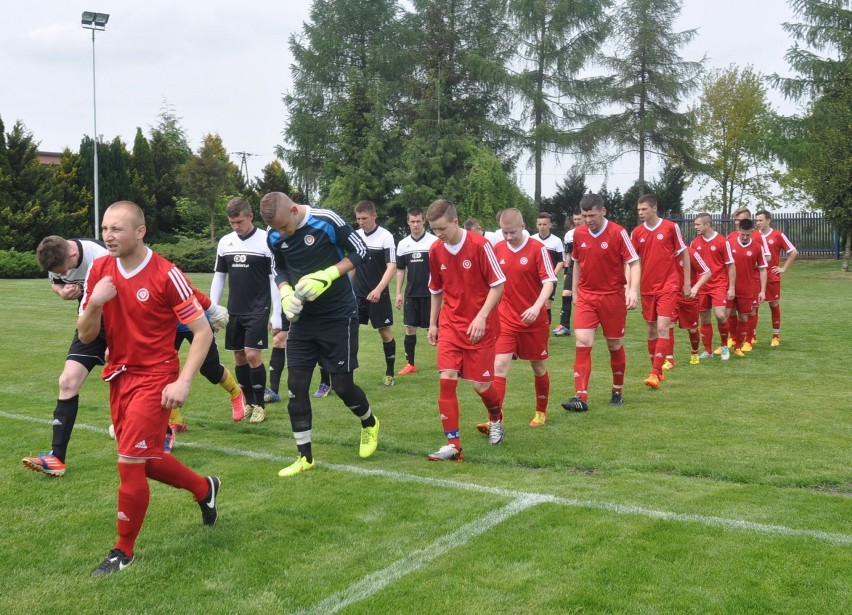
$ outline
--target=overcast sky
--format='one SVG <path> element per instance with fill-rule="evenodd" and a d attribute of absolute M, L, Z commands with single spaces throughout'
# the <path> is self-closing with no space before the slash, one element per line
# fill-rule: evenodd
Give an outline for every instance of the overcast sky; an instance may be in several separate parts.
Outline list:
<path fill-rule="evenodd" d="M 106 31 L 96 33 L 97 122 L 99 134 L 108 141 L 118 135 L 131 146 L 138 125 L 147 136 L 166 100 L 178 115 L 195 150 L 207 132 L 218 132 L 229 152 L 245 151 L 257 155 L 248 160 L 249 175 L 256 176 L 274 156 L 274 147 L 281 143 L 285 117 L 282 95 L 291 87 L 289 68 L 292 60 L 287 44 L 290 33 L 300 33 L 309 13 L 310 0 L 175 1 L 151 0 L 45 0 L 25 1 L 4 0 L 0 25 L 0 113 L 8 133 L 15 121 L 21 119 L 45 151 L 77 150 L 83 134 L 93 134 L 92 59 L 91 31 L 81 29 L 81 11 L 90 10 L 111 14 Z M 699 28 L 697 39 L 681 53 L 685 60 L 696 60 L 707 55 L 709 68 L 751 63 L 759 72 L 789 74 L 783 56 L 793 42 L 781 27 L 782 22 L 795 21 L 786 0 L 686 0 L 677 30 Z M 606 183 L 624 191 L 638 175 L 636 160 L 626 160 L 614 167 Z M 571 161 L 564 158 L 559 165 L 550 160 L 543 177 L 543 195 L 552 195 Z M 526 192 L 533 194 L 533 172 L 522 167 L 519 179 Z M 774 93 L 770 95 L 776 109 L 790 114 L 796 108 Z M 600 176 L 588 176 L 587 185 L 596 191 L 604 178 Z M 647 166 L 652 177 L 660 168 L 653 159 Z"/>

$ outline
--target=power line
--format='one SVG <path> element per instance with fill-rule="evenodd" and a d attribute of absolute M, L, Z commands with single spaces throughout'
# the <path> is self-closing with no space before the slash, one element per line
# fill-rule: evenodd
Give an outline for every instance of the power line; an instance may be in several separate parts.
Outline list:
<path fill-rule="evenodd" d="M 239 156 L 241 160 L 240 169 L 241 174 L 243 174 L 246 182 L 249 183 L 250 181 L 247 163 L 247 159 L 250 157 L 256 157 L 260 155 L 243 151 L 237 152 L 232 152 L 232 156 Z"/>

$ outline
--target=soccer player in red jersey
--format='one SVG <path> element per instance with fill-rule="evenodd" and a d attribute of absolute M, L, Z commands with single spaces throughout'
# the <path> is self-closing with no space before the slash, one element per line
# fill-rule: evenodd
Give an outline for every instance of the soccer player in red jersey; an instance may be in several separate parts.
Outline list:
<path fill-rule="evenodd" d="M 761 246 L 752 238 L 753 224 L 752 219 L 740 219 L 738 223 L 738 238 L 730 245 L 736 268 L 735 305 L 738 316 L 738 333 L 736 337 L 733 354 L 740 357 L 744 356 L 743 346 L 747 339 L 748 334 L 753 330 L 753 319 L 759 305 L 764 301 L 765 297 L 767 278 L 767 262 Z"/>
<path fill-rule="evenodd" d="M 430 461 L 463 460 L 459 429 L 458 378 L 469 379 L 487 409 L 489 420 L 489 443 L 495 446 L 503 440 L 502 412 L 499 393 L 492 385 L 496 342 L 500 329 L 499 317 L 496 307 L 502 297 L 505 278 L 490 243 L 482 236 L 459 227 L 456 207 L 448 200 L 437 200 L 429 206 L 426 217 L 434 234 L 439 240 L 431 246 L 429 254 L 430 279 L 429 288 L 432 298 L 428 343 L 437 346 L 437 368 L 440 373 L 438 406 L 447 444 L 428 456 Z"/>
<path fill-rule="evenodd" d="M 639 257 L 632 245 L 625 229 L 619 225 L 605 218 L 606 210 L 602 197 L 590 192 L 581 199 L 580 208 L 585 225 L 576 228 L 571 256 L 574 263 L 572 282 L 572 293 L 575 309 L 574 319 L 575 351 L 574 374 L 576 396 L 561 404 L 568 411 L 583 412 L 588 410 L 588 384 L 591 372 L 591 354 L 597 327 L 601 326 L 609 350 L 613 380 L 610 405 L 619 406 L 623 403 L 622 391 L 626 366 L 626 356 L 623 345 L 627 311 L 637 306 L 640 274 Z"/>
<path fill-rule="evenodd" d="M 691 348 L 690 365 L 696 365 L 700 363 L 699 354 L 700 339 L 699 330 L 699 301 L 697 297 L 712 275 L 711 270 L 695 248 L 689 247 L 688 251 L 690 259 L 690 291 L 688 297 L 677 297 L 676 320 L 679 328 L 688 330 Z M 674 333 L 673 329 L 670 333 L 670 350 L 667 356 L 674 357 Z M 683 276 L 682 266 L 678 266 L 678 275 Z"/>
<path fill-rule="evenodd" d="M 780 346 L 781 312 L 780 308 L 781 290 L 781 277 L 797 258 L 798 251 L 784 233 L 772 227 L 772 216 L 766 209 L 756 212 L 755 220 L 757 229 L 767 245 L 770 255 L 768 262 L 766 299 L 770 307 L 772 323 L 772 335 L 771 346 Z M 784 265 L 780 266 L 780 254 L 783 251 L 787 252 Z"/>
<path fill-rule="evenodd" d="M 637 210 L 641 224 L 632 231 L 631 240 L 642 261 L 641 276 L 641 296 L 643 317 L 648 325 L 648 350 L 651 357 L 652 372 L 644 382 L 648 387 L 658 389 L 663 378 L 663 365 L 669 342 L 669 327 L 677 306 L 678 293 L 688 298 L 690 291 L 690 267 L 689 256 L 678 226 L 674 223 L 660 218 L 657 213 L 658 202 L 653 195 L 642 195 L 638 201 Z M 678 259 L 681 260 L 685 279 L 680 277 L 678 271 Z"/>
<path fill-rule="evenodd" d="M 740 321 L 738 317 L 735 302 L 731 301 L 728 306 L 729 347 L 733 347 L 735 338 L 737 337 Z M 751 210 L 746 207 L 741 207 L 734 211 L 732 215 L 735 221 L 736 229 L 727 236 L 729 244 L 733 247 L 739 236 L 739 225 L 740 221 L 745 219 L 752 220 Z M 746 338 L 742 348 L 743 352 L 751 352 L 753 343 L 756 343 L 755 332 L 757 322 L 755 313 L 755 318 L 748 320 L 746 326 L 749 327 Z M 756 242 L 760 246 L 765 258 L 768 262 L 770 257 L 770 253 L 762 235 L 758 233 L 753 235 L 752 240 Z"/>
<path fill-rule="evenodd" d="M 698 295 L 701 336 L 705 350 L 699 355 L 699 359 L 712 358 L 713 348 L 713 333 L 711 321 L 711 311 L 715 316 L 721 341 L 720 354 L 724 351 L 723 358 L 727 359 L 729 355 L 727 347 L 729 333 L 727 321 L 728 317 L 728 302 L 734 300 L 735 292 L 735 270 L 728 240 L 713 228 L 710 213 L 700 213 L 695 218 L 694 227 L 697 234 L 690 246 L 700 255 L 711 271 L 711 278 L 702 288 Z"/>
<path fill-rule="evenodd" d="M 514 358 L 529 361 L 534 374 L 534 383 L 536 400 L 534 417 L 530 423 L 531 428 L 545 425 L 549 399 L 550 381 L 547 369 L 549 322 L 546 306 L 553 292 L 557 278 L 552 259 L 546 244 L 527 236 L 523 232 L 525 226 L 521 212 L 515 208 L 509 208 L 503 211 L 500 224 L 505 241 L 498 242 L 494 249 L 499 265 L 506 277 L 503 296 L 499 305 L 500 331 L 496 347 L 494 388 L 498 391 L 502 407 L 507 385 L 506 380 Z"/>
<path fill-rule="evenodd" d="M 198 373 L 213 339 L 213 333 L 190 283 L 178 268 L 149 249 L 144 243 L 146 229 L 142 210 L 134 202 L 120 201 L 107 208 L 102 221 L 102 237 L 110 256 L 97 259 L 92 265 L 88 275 L 77 328 L 80 341 L 87 343 L 95 339 L 100 331 L 102 317 L 110 357 L 101 377 L 110 383 L 110 407 L 118 448 L 118 542 L 92 575 L 99 576 L 121 571 L 133 562 L 135 542 L 145 518 L 150 499 L 149 478 L 191 492 L 201 508 L 203 525 L 214 525 L 218 515 L 216 505 L 221 482 L 215 477 L 203 477 L 179 462 L 175 456 L 164 454 L 165 435 L 169 419 L 169 409 L 182 406 L 187 398 L 193 377 Z M 180 370 L 178 354 L 174 347 L 177 322 L 185 324 L 194 336 L 184 368 Z"/>

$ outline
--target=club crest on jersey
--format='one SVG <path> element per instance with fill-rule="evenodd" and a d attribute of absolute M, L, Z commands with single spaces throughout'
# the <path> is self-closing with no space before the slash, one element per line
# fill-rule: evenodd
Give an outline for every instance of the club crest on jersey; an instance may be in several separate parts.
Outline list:
<path fill-rule="evenodd" d="M 315 241 L 315 237 L 311 235 L 307 235 L 304 239 L 304 243 L 308 246 L 314 245 Z"/>
<path fill-rule="evenodd" d="M 148 289 L 144 288 L 140 288 L 136 294 L 138 300 L 142 302 L 146 302 L 150 297 Z"/>
<path fill-rule="evenodd" d="M 710 249 L 712 251 L 716 251 L 716 246 L 711 246 Z"/>
<path fill-rule="evenodd" d="M 750 257 L 751 255 L 752 257 L 752 251 L 750 250 L 749 249 L 746 253 L 746 255 Z"/>
<path fill-rule="evenodd" d="M 247 258 L 245 254 L 235 254 L 234 257 L 234 263 L 245 263 Z"/>
<path fill-rule="evenodd" d="M 472 267 L 472 263 L 471 261 L 466 259 L 462 263 L 463 268 L 468 269 L 469 269 Z"/>
<path fill-rule="evenodd" d="M 661 233 L 658 233 L 656 236 L 656 237 L 658 240 L 662 240 L 664 237 L 665 236 Z"/>
<path fill-rule="evenodd" d="M 602 242 L 600 245 L 602 249 L 607 250 L 609 246 L 608 247 L 608 242 Z"/>
<path fill-rule="evenodd" d="M 529 262 L 527 257 L 523 257 L 520 259 L 520 263 L 521 265 L 525 265 Z"/>

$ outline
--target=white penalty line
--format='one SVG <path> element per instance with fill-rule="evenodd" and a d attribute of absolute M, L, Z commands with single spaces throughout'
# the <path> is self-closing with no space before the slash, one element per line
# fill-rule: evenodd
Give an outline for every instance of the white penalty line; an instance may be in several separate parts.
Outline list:
<path fill-rule="evenodd" d="M 531 498 L 535 504 L 550 503 L 563 506 L 600 510 L 622 515 L 630 515 L 680 523 L 689 523 L 776 536 L 807 538 L 835 545 L 852 545 L 852 535 L 815 530 L 792 528 L 787 526 L 705 515 L 678 513 L 613 502 L 575 499 L 536 493 L 504 489 L 454 480 L 424 477 L 407 473 L 317 461 L 318 465 L 331 470 L 364 476 L 373 476 L 399 482 L 407 482 L 495 495 L 514 500 L 525 500 Z M 236 448 L 190 442 L 181 439 L 176 446 L 217 452 L 234 456 L 284 463 L 291 461 L 291 457 Z M 0 411 L 0 417 L 50 425 L 51 421 L 30 416 Z M 74 428 L 98 433 L 107 434 L 107 429 L 78 423 Z"/>

